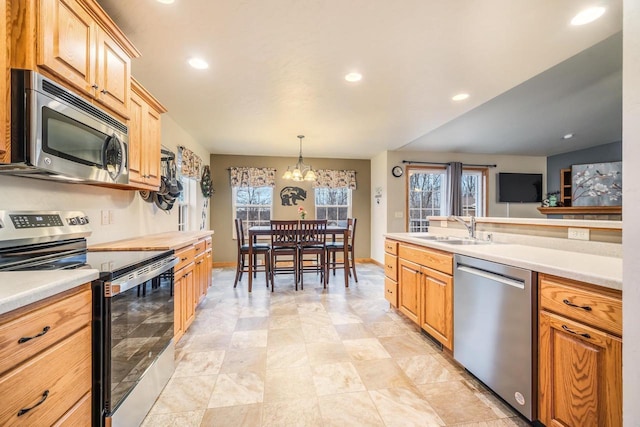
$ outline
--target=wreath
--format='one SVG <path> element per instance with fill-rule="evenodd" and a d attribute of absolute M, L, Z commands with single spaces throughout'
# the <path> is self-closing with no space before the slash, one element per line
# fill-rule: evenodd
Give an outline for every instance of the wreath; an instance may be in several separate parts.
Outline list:
<path fill-rule="evenodd" d="M 205 198 L 209 198 L 213 195 L 215 191 L 212 184 L 211 175 L 209 166 L 205 166 L 203 172 L 201 179 L 200 185 L 202 193 Z"/>

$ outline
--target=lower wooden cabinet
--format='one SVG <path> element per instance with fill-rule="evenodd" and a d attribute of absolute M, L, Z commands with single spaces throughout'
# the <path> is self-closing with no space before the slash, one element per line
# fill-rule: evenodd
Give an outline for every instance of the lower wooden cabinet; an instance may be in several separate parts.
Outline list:
<path fill-rule="evenodd" d="M 2 399 L 0 406 L 0 425 L 91 425 L 92 355 L 91 342 L 91 289 L 88 283 L 79 288 L 0 316 L 0 341 L 3 347 L 16 345 L 12 353 L 18 357 L 5 357 L 4 360 L 12 360 L 12 364 L 4 364 L 0 373 L 0 395 Z M 78 301 L 83 301 L 88 309 L 78 305 Z M 23 339 L 13 339 L 16 335 Z"/>
<path fill-rule="evenodd" d="M 421 299 L 420 326 L 437 340 L 445 347 L 452 350 L 453 346 L 453 279 L 451 275 L 445 274 L 429 268 L 423 267 L 421 271 L 423 276 L 421 291 Z"/>
<path fill-rule="evenodd" d="M 622 424 L 622 303 L 620 291 L 600 288 L 587 284 L 540 273 L 539 278 L 539 382 L 539 418 L 546 426 L 579 427 L 616 427 Z"/>
<path fill-rule="evenodd" d="M 419 319 L 420 314 L 419 310 L 420 292 L 422 277 L 419 265 L 400 258 L 398 270 L 398 309 L 406 316 L 417 324 L 421 323 Z"/>

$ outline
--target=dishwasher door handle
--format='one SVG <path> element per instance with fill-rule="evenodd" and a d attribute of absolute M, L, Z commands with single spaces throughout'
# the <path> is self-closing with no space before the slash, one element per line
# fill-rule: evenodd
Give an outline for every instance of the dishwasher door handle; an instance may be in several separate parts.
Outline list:
<path fill-rule="evenodd" d="M 498 282 L 507 285 L 521 289 L 525 289 L 525 285 L 524 281 L 509 278 L 483 270 L 477 269 L 472 267 L 457 265 L 457 270 Z"/>

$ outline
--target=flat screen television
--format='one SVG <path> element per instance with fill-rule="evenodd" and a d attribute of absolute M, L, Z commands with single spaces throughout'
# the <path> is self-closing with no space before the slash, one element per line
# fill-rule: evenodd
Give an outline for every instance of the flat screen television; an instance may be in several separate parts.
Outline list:
<path fill-rule="evenodd" d="M 498 173 L 498 202 L 521 203 L 538 203 L 542 201 L 542 174 L 522 173 Z"/>

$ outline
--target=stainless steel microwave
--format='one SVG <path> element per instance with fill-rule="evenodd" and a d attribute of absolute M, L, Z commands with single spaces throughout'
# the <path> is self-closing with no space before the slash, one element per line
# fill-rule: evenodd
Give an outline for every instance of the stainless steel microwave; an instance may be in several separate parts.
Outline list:
<path fill-rule="evenodd" d="M 124 123 L 53 81 L 33 71 L 13 69 L 11 75 L 11 163 L 0 165 L 0 172 L 24 176 L 55 179 L 68 182 L 127 184 L 129 180 L 128 163 L 128 127 Z"/>

